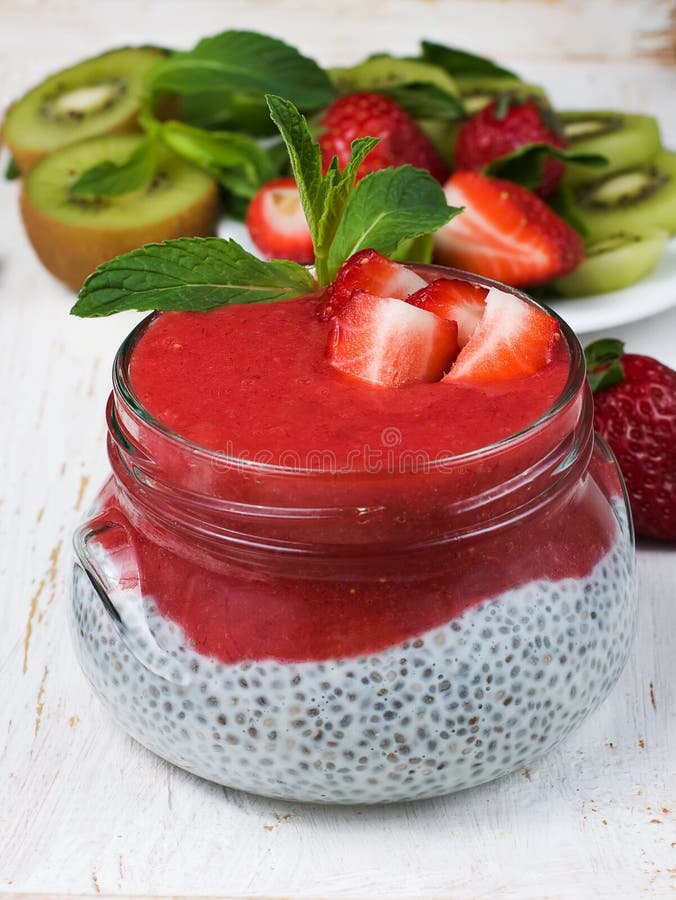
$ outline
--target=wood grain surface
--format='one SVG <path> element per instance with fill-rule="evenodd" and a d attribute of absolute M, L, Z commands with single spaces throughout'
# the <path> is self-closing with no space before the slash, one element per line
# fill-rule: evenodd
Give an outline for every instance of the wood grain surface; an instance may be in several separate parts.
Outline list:
<path fill-rule="evenodd" d="M 641 604 L 639 631 L 631 661 L 608 701 L 565 743 L 531 768 L 473 791 L 437 800 L 378 808 L 327 808 L 270 801 L 207 784 L 164 763 L 123 734 L 97 703 L 76 664 L 66 629 L 71 533 L 106 473 L 103 413 L 114 351 L 137 317 L 129 314 L 106 321 L 79 321 L 66 315 L 74 297 L 41 269 L 28 245 L 18 216 L 16 182 L 0 185 L 0 796 L 0 896 L 58 898 L 69 896 L 124 897 L 446 897 L 454 900 L 544 898 L 566 899 L 676 897 L 676 549 L 642 542 L 639 549 Z M 348 63 L 377 50 L 412 52 L 422 36 L 492 55 L 548 88 L 555 103 L 570 107 L 613 107 L 658 114 L 666 140 L 676 147 L 676 50 L 674 2 L 527 0 L 347 2 L 175 2 L 171 0 L 25 0 L 0 0 L 0 107 L 50 71 L 110 46 L 147 41 L 188 48 L 198 37 L 231 27 L 256 29 L 283 37 L 326 64 Z M 651 352 L 676 368 L 676 308 L 658 316 L 614 330 L 633 350 Z"/>

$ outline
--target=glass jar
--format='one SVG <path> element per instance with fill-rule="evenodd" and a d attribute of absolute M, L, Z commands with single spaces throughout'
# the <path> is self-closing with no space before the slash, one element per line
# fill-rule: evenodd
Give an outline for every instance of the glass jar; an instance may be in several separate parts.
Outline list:
<path fill-rule="evenodd" d="M 567 735 L 606 697 L 626 663 L 636 619 L 633 537 L 624 487 L 612 454 L 592 431 L 593 411 L 580 345 L 565 323 L 560 323 L 571 361 L 568 382 L 551 409 L 521 432 L 471 453 L 431 460 L 393 458 L 398 429 L 385 428 L 379 458 L 357 470 L 318 465 L 274 465 L 231 457 L 194 445 L 155 421 L 134 396 L 129 377 L 129 363 L 148 318 L 124 341 L 115 361 L 113 390 L 107 407 L 109 456 L 113 470 L 87 521 L 76 533 L 71 624 L 77 654 L 87 678 L 119 724 L 146 747 L 182 768 L 216 782 L 271 797 L 333 803 L 375 803 L 431 797 L 477 785 L 527 765 Z"/>

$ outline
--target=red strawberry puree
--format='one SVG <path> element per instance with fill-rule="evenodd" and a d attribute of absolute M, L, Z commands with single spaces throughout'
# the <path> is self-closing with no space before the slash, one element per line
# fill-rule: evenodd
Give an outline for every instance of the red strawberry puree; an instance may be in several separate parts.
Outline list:
<path fill-rule="evenodd" d="M 130 414 L 121 414 L 119 395 L 115 406 L 122 428 L 152 457 L 151 478 L 194 493 L 182 497 L 179 518 L 168 504 L 162 517 L 141 502 L 143 493 L 129 501 L 131 489 L 116 446 L 110 450 L 117 481 L 102 494 L 102 513 L 111 519 L 120 505 L 131 522 L 142 592 L 152 597 L 162 615 L 179 624 L 199 652 L 227 662 L 273 658 L 289 661 L 318 660 L 372 653 L 443 624 L 478 602 L 537 579 L 583 578 L 609 549 L 616 536 L 616 522 L 607 500 L 611 464 L 595 456 L 586 474 L 589 448 L 577 475 L 568 479 L 551 502 L 534 507 L 567 453 L 557 448 L 579 420 L 584 390 L 572 391 L 567 409 L 500 452 L 476 454 L 443 469 L 423 467 L 425 462 L 476 451 L 527 428 L 556 402 L 569 379 L 570 355 L 566 340 L 559 341 L 554 360 L 537 374 L 486 387 L 439 382 L 394 389 L 369 385 L 336 371 L 325 360 L 329 324 L 318 317 L 316 297 L 291 301 L 225 308 L 206 313 L 165 313 L 154 318 L 129 350 L 127 382 L 141 407 L 161 426 L 206 449 L 286 469 L 238 468 L 232 460 L 201 454 Z M 209 511 L 209 525 L 235 535 L 227 554 L 216 552 L 208 535 L 174 528 L 171 522 L 204 518 L 194 492 L 228 502 L 228 510 Z M 514 519 L 496 535 L 478 526 L 503 515 Z M 490 493 L 491 503 L 475 504 L 472 496 Z M 541 474 L 535 471 L 550 454 L 556 456 Z M 464 530 L 471 535 L 449 540 L 451 533 Z M 535 472 L 525 483 L 523 470 Z"/>

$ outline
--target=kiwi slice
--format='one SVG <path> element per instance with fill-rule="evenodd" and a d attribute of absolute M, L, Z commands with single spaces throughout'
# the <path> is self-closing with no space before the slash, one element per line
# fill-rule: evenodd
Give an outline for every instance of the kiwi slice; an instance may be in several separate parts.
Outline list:
<path fill-rule="evenodd" d="M 655 228 L 648 228 L 634 233 L 616 233 L 589 244 L 586 248 L 585 259 L 573 272 L 553 283 L 553 287 L 559 295 L 566 297 L 578 297 L 615 291 L 627 287 L 643 278 L 654 268 L 661 257 L 669 236 L 667 231 Z"/>
<path fill-rule="evenodd" d="M 659 126 L 656 120 L 651 116 L 610 111 L 567 111 L 559 114 L 564 133 L 569 143 L 569 148 L 577 152 L 599 154 L 606 157 L 608 164 L 601 170 L 603 175 L 640 165 L 653 159 L 662 149 Z M 599 170 L 575 164 L 568 164 L 565 179 L 570 183 L 594 178 Z"/>
<path fill-rule="evenodd" d="M 167 55 L 161 50 L 149 47 L 117 49 L 83 61 L 48 78 L 11 105 L 3 123 L 2 136 L 19 168 L 24 173 L 41 157 L 76 141 L 102 134 L 133 130 L 140 108 L 143 81 L 147 72 Z"/>
<path fill-rule="evenodd" d="M 460 97 L 468 115 L 473 115 L 480 111 L 492 102 L 504 97 L 519 103 L 534 96 L 548 103 L 545 91 L 539 86 L 523 82 L 515 78 L 469 77 L 455 78 Z"/>
<path fill-rule="evenodd" d="M 216 183 L 209 175 L 188 163 L 164 146 L 160 148 L 156 173 L 150 184 L 131 192 L 113 197 L 75 196 L 69 188 L 85 170 L 106 160 L 120 163 L 127 159 L 143 138 L 139 135 L 107 135 L 68 146 L 42 159 L 32 167 L 24 179 L 20 201 L 23 220 L 29 238 L 38 256 L 47 269 L 73 289 L 78 290 L 86 276 L 104 261 L 145 244 L 183 236 L 206 236 L 215 233 L 218 210 L 218 191 Z"/>
<path fill-rule="evenodd" d="M 652 161 L 573 185 L 569 183 L 563 185 L 563 205 L 584 228 L 589 241 L 619 233 L 638 233 L 647 228 L 658 228 L 676 234 L 676 153 L 662 151 Z"/>

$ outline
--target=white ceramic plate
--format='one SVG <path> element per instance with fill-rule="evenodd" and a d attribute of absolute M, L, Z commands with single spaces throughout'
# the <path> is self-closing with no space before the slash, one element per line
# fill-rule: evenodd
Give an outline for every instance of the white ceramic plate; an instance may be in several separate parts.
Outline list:
<path fill-rule="evenodd" d="M 571 298 L 552 301 L 548 304 L 578 333 L 586 333 L 626 324 L 660 312 L 676 305 L 676 239 L 672 239 L 667 245 L 660 261 L 655 269 L 647 276 L 636 284 L 619 291 L 586 297 Z"/>
<path fill-rule="evenodd" d="M 622 290 L 605 294 L 551 301 L 548 305 L 564 318 L 575 332 L 582 334 L 614 327 L 636 321 L 665 310 L 676 305 L 676 237 L 669 242 L 657 267 L 646 277 L 634 285 Z M 256 253 L 256 249 L 250 241 L 246 227 L 241 223 L 225 220 L 218 231 L 221 236 L 235 239 L 250 252 Z"/>

